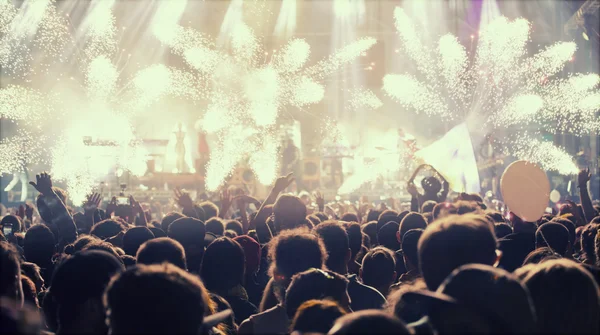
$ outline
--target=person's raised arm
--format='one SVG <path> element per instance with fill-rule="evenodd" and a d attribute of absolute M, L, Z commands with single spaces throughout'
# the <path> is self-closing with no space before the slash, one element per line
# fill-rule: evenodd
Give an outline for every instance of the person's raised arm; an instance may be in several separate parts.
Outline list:
<path fill-rule="evenodd" d="M 133 220 L 136 226 L 142 226 L 147 227 L 148 225 L 147 219 L 144 211 L 142 206 L 141 206 L 140 202 L 136 201 L 132 194 L 131 196 L 130 194 L 130 202 L 132 209 L 132 215 L 134 219 L 135 220 Z"/>
<path fill-rule="evenodd" d="M 86 226 L 92 227 L 96 223 L 100 222 L 101 220 L 100 214 L 98 210 L 100 207 L 101 199 L 101 195 L 97 193 L 93 193 L 88 196 L 86 201 L 83 206 L 84 210 L 84 218 L 86 221 Z"/>
<path fill-rule="evenodd" d="M 440 202 L 442 202 L 446 200 L 450 189 L 449 183 L 443 175 L 436 170 L 433 166 L 429 165 L 431 169 L 435 172 L 438 177 L 438 178 L 442 180 L 442 188 L 440 196 Z"/>
<path fill-rule="evenodd" d="M 234 197 L 233 201 L 235 201 L 240 212 L 240 220 L 242 224 L 244 233 L 245 235 L 250 229 L 250 223 L 248 219 L 247 210 L 248 205 L 252 203 L 258 208 L 260 206 L 260 202 L 254 197 L 248 195 L 242 194 Z"/>
<path fill-rule="evenodd" d="M 59 237 L 58 236 L 59 245 L 65 245 L 74 242 L 77 238 L 77 232 L 76 225 L 66 206 L 57 195 L 52 188 L 52 181 L 50 175 L 44 172 L 36 176 L 36 182 L 29 182 L 38 192 L 42 194 L 44 201 L 49 208 L 52 214 L 52 218 L 51 223 L 56 225 L 58 229 Z"/>
<path fill-rule="evenodd" d="M 413 174 L 410 178 L 407 183 L 407 191 L 411 196 L 411 211 L 415 212 L 419 212 L 420 205 L 419 200 L 421 196 L 415 184 L 414 185 L 414 180 L 419 172 L 425 165 L 426 164 L 422 164 L 415 170 Z"/>
<path fill-rule="evenodd" d="M 578 177 L 578 184 L 580 196 L 580 202 L 583 209 L 586 224 L 590 222 L 597 214 L 594 209 L 589 193 L 588 187 L 588 183 L 591 178 L 591 174 L 589 168 L 583 169 L 579 172 Z"/>
<path fill-rule="evenodd" d="M 177 188 L 174 191 L 174 198 L 176 202 L 182 209 L 182 213 L 186 216 L 198 219 L 201 219 L 198 214 L 194 207 L 194 204 L 189 194 Z"/>
<path fill-rule="evenodd" d="M 277 179 L 267 198 L 263 202 L 260 207 L 256 216 L 257 219 L 260 215 L 263 210 L 264 211 L 265 206 L 273 204 L 276 200 L 280 193 L 284 190 L 295 180 L 292 173 L 291 173 L 286 176 L 277 178 Z"/>
<path fill-rule="evenodd" d="M 324 212 L 325 206 L 325 201 L 324 197 L 321 192 L 318 192 L 318 191 L 314 193 L 315 201 L 317 203 L 319 212 Z"/>
<path fill-rule="evenodd" d="M 219 217 L 223 219 L 225 219 L 225 217 L 231 206 L 233 199 L 232 193 L 231 195 L 227 188 L 223 189 L 220 195 L 220 202 Z"/>

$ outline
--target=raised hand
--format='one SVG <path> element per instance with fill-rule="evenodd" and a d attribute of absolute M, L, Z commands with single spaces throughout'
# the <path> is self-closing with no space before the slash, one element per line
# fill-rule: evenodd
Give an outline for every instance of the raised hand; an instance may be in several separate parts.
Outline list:
<path fill-rule="evenodd" d="M 94 213 L 100 206 L 102 199 L 101 200 L 101 195 L 98 193 L 93 193 L 89 195 L 88 194 L 87 200 L 84 205 L 83 208 L 84 208 L 84 212 L 89 213 Z"/>
<path fill-rule="evenodd" d="M 131 195 L 130 194 L 129 198 L 132 209 L 133 215 L 140 214 L 142 214 L 143 216 L 144 212 L 143 208 L 140 203 L 141 202 L 136 201 L 134 197 Z"/>
<path fill-rule="evenodd" d="M 40 173 L 42 174 L 36 175 L 36 182 L 31 181 L 30 184 L 31 185 L 40 193 L 45 196 L 47 196 L 53 193 L 51 176 L 47 173 L 45 172 Z"/>
<path fill-rule="evenodd" d="M 416 186 L 413 182 L 409 182 L 407 185 L 407 191 L 410 195 L 414 196 L 418 196 L 418 191 Z"/>
<path fill-rule="evenodd" d="M 110 218 L 115 211 L 117 207 L 117 202 L 116 197 L 113 196 L 109 203 L 107 204 L 106 209 L 106 214 L 107 218 Z"/>
<path fill-rule="evenodd" d="M 34 211 L 34 207 L 30 204 L 26 203 L 25 206 L 25 214 L 27 219 L 32 220 Z"/>
<path fill-rule="evenodd" d="M 279 193 L 283 192 L 286 188 L 290 186 L 293 181 L 294 183 L 295 179 L 293 173 L 289 173 L 287 176 L 283 176 L 278 178 L 275 182 L 273 189 L 273 191 Z"/>
<path fill-rule="evenodd" d="M 220 197 L 221 207 L 219 213 L 221 218 L 224 218 L 229 209 L 230 208 L 233 201 L 233 198 L 229 191 L 225 188 L 221 191 Z"/>
<path fill-rule="evenodd" d="M 22 219 L 25 219 L 25 207 L 22 205 L 20 205 L 18 209 L 16 214 Z"/>
<path fill-rule="evenodd" d="M 256 207 L 260 206 L 260 201 L 259 201 L 255 198 L 249 195 L 243 194 L 239 195 L 238 195 L 233 198 L 233 201 L 237 204 L 238 208 L 242 208 L 247 205 L 253 203 Z"/>
<path fill-rule="evenodd" d="M 325 204 L 325 200 L 322 194 L 323 193 L 317 192 L 314 193 L 315 201 L 317 204 L 320 212 L 323 212 L 324 210 Z"/>
<path fill-rule="evenodd" d="M 589 168 L 587 168 L 581 170 L 578 175 L 578 186 L 581 187 L 587 187 L 587 183 L 591 178 L 591 174 Z"/>
<path fill-rule="evenodd" d="M 193 208 L 194 205 L 189 193 L 185 192 L 178 188 L 177 187 L 174 191 L 174 199 L 179 206 L 185 209 Z"/>

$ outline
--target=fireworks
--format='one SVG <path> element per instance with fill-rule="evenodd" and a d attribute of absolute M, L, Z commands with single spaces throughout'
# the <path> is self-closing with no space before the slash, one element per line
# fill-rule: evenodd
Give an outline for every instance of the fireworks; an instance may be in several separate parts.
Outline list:
<path fill-rule="evenodd" d="M 497 18 L 481 30 L 476 52 L 471 59 L 457 37 L 448 34 L 441 37 L 436 48 L 430 49 L 421 43 L 415 25 L 400 7 L 394 11 L 396 29 L 407 54 L 416 64 L 421 80 L 409 74 L 387 74 L 383 80 L 383 89 L 386 94 L 405 107 L 416 112 L 439 117 L 447 121 L 477 120 L 477 128 L 490 131 L 506 129 L 509 134 L 523 129 L 543 126 L 548 131 L 581 134 L 600 131 L 600 123 L 596 114 L 600 106 L 600 94 L 597 89 L 599 81 L 597 75 L 572 75 L 566 79 L 559 79 L 555 77 L 572 57 L 577 46 L 570 42 L 559 42 L 530 57 L 526 57 L 526 47 L 529 40 L 530 23 L 523 19 L 509 20 L 504 17 Z M 508 138 L 503 141 L 508 153 L 520 159 L 525 159 L 561 173 L 574 173 L 573 166 L 567 163 L 572 160 L 566 152 L 548 143 L 543 143 L 528 137 L 518 139 Z M 543 150 L 545 154 L 532 154 Z"/>
<path fill-rule="evenodd" d="M 68 40 L 68 31 L 65 19 L 57 13 L 54 5 L 56 0 L 33 0 L 24 2 L 20 8 L 16 8 L 11 0 L 0 0 L 0 66 L 4 72 L 14 77 L 23 77 L 35 72 L 38 67 L 33 64 L 34 60 L 42 70 L 46 70 L 49 65 L 48 61 L 59 59 Z"/>
<path fill-rule="evenodd" d="M 207 189 L 216 190 L 241 160 L 248 158 L 250 166 L 261 183 L 270 184 L 276 177 L 278 169 L 277 125 L 282 116 L 282 112 L 288 108 L 299 108 L 322 101 L 324 93 L 323 79 L 368 50 L 376 41 L 371 38 L 362 38 L 312 66 L 306 66 L 310 56 L 310 47 L 304 39 L 292 39 L 279 51 L 264 50 L 261 41 L 247 24 L 239 22 L 229 28 L 230 48 L 216 48 L 212 39 L 193 30 L 179 26 L 177 22 L 185 6 L 183 1 L 161 3 L 154 22 L 154 34 L 163 43 L 169 46 L 174 53 L 182 57 L 190 66 L 196 70 L 207 84 L 203 92 L 209 103 L 201 122 L 203 131 L 218 134 L 218 149 L 212 150 L 210 161 L 207 166 Z"/>

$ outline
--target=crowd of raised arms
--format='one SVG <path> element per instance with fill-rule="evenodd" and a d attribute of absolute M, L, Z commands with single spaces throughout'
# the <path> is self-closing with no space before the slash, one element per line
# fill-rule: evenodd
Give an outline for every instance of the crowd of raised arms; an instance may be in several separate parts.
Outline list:
<path fill-rule="evenodd" d="M 211 202 L 195 202 L 188 193 L 176 189 L 173 200 L 181 210 L 165 213 L 155 205 L 145 206 L 131 196 L 129 205 L 119 205 L 114 198 L 104 205 L 99 194 L 91 194 L 79 213 L 69 207 L 66 193 L 52 184 L 51 176 L 43 172 L 30 183 L 39 193 L 34 206 L 27 204 L 7 211 L 0 224 L 0 329 L 2 334 L 152 334 L 383 334 L 506 333 L 600 334 L 600 233 L 600 207 L 590 199 L 588 188 L 591 173 L 583 169 L 578 177 L 581 204 L 566 201 L 554 214 L 546 214 L 533 223 L 494 210 L 477 194 L 460 193 L 447 197 L 448 184 L 430 178 L 424 185 L 423 195 L 411 184 L 411 210 L 401 211 L 394 205 L 373 204 L 363 197 L 357 204 L 340 204 L 316 195 L 314 211 L 304 198 L 284 193 L 294 180 L 292 175 L 278 178 L 266 199 L 261 201 L 247 194 L 222 191 L 219 207 Z"/>

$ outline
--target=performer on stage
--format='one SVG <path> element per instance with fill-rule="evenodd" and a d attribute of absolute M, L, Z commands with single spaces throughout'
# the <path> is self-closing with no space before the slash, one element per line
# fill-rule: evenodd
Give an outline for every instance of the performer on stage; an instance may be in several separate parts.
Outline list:
<path fill-rule="evenodd" d="M 27 198 L 28 192 L 27 188 L 29 181 L 27 169 L 25 162 L 22 162 L 20 171 L 13 173 L 13 178 L 4 190 L 5 192 L 9 192 L 21 181 L 21 194 L 20 201 L 25 202 Z"/>
<path fill-rule="evenodd" d="M 178 172 L 181 173 L 187 172 L 187 168 L 185 160 L 185 152 L 186 150 L 184 142 L 186 133 L 181 129 L 183 128 L 182 123 L 178 123 L 178 131 L 174 132 L 176 139 L 175 149 L 176 159 L 175 166 Z"/>
<path fill-rule="evenodd" d="M 298 148 L 295 146 L 294 142 L 291 138 L 286 140 L 283 148 L 281 157 L 282 157 L 281 171 L 281 175 L 284 176 L 288 175 L 290 173 L 294 172 L 296 163 L 298 162 L 299 158 Z"/>
<path fill-rule="evenodd" d="M 501 197 L 498 189 L 499 185 L 499 179 L 502 172 L 503 160 L 503 156 L 497 147 L 494 136 L 491 133 L 486 135 L 478 153 L 480 158 L 479 163 L 480 174 L 482 181 L 482 192 L 492 191 L 493 196 L 497 198 Z"/>

